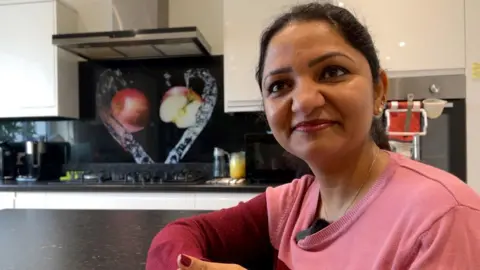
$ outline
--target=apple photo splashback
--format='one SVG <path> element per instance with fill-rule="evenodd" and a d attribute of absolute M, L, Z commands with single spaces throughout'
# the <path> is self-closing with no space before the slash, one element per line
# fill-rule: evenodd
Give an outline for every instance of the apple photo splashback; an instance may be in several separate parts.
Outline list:
<path fill-rule="evenodd" d="M 81 82 L 80 91 L 82 114 L 91 120 L 74 121 L 75 142 L 72 147 L 72 157 L 79 162 L 124 162 L 146 163 L 211 162 L 213 147 L 222 147 L 229 151 L 237 151 L 243 149 L 243 135 L 248 132 L 265 132 L 266 124 L 257 113 L 248 113 L 231 115 L 223 113 L 223 60 L 221 56 L 210 58 L 187 58 L 152 60 L 89 62 L 80 64 L 80 76 Z"/>
<path fill-rule="evenodd" d="M 217 81 L 207 68 L 191 68 L 186 70 L 183 75 L 185 81 L 180 85 L 172 85 L 170 80 L 172 76 L 167 70 L 162 74 L 164 78 L 166 91 L 159 91 L 161 95 L 156 94 L 148 95 L 161 101 L 159 102 L 147 98 L 144 90 L 135 88 L 135 80 L 128 82 L 120 69 L 109 69 L 101 73 L 97 81 L 96 94 L 96 107 L 98 116 L 112 137 L 125 151 L 129 152 L 137 163 L 150 163 L 154 162 L 142 145 L 137 140 L 134 134 L 143 130 L 151 124 L 154 128 L 165 124 L 184 131 L 176 144 L 169 152 L 164 163 L 178 163 L 189 150 L 208 123 L 211 117 L 217 101 L 218 91 Z M 203 89 L 194 89 L 201 86 L 189 83 L 194 79 L 200 79 L 203 83 Z M 160 124 L 156 118 L 160 118 Z"/>

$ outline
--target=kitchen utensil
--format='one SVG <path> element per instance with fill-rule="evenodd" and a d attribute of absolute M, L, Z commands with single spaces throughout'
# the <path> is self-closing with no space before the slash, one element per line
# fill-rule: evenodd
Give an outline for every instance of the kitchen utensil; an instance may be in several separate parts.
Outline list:
<path fill-rule="evenodd" d="M 229 154 L 224 150 L 220 148 L 216 147 L 215 146 L 213 153 L 213 177 L 216 178 L 221 178 L 228 177 L 227 167 L 227 163 L 226 159 Z"/>
<path fill-rule="evenodd" d="M 435 119 L 439 117 L 442 113 L 447 103 L 447 101 L 439 99 L 431 98 L 422 101 L 423 105 L 424 108 L 427 113 L 427 117 L 430 119 Z"/>
<path fill-rule="evenodd" d="M 407 108 L 405 124 L 404 129 L 405 132 L 410 132 L 410 128 L 412 116 L 412 111 L 414 104 L 413 100 L 413 96 L 412 94 L 408 94 Z"/>

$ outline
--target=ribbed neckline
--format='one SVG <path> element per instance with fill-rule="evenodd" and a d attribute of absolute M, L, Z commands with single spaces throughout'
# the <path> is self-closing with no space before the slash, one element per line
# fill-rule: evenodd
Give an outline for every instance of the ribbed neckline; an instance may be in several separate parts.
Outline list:
<path fill-rule="evenodd" d="M 368 207 L 382 191 L 391 178 L 398 165 L 395 155 L 390 152 L 386 152 L 389 154 L 389 161 L 387 166 L 363 198 L 357 203 L 343 216 L 339 219 L 323 229 L 299 241 L 297 244 L 302 249 L 307 250 L 318 249 L 325 245 L 327 245 L 339 237 L 354 224 L 357 219 L 363 214 Z M 320 185 L 318 181 L 314 181 L 313 191 L 310 198 L 307 200 L 314 200 L 318 201 L 320 194 Z M 316 207 L 308 210 L 308 215 L 312 217 L 310 221 L 310 225 L 317 216 L 317 210 Z"/>

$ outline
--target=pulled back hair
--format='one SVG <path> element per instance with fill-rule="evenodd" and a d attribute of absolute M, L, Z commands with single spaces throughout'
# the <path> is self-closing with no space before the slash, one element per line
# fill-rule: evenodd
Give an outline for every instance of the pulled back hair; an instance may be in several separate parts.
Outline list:
<path fill-rule="evenodd" d="M 332 25 L 333 28 L 337 30 L 350 45 L 361 53 L 365 57 L 369 64 L 374 85 L 378 84 L 380 79 L 380 65 L 376 50 L 371 36 L 366 27 L 362 25 L 352 13 L 345 9 L 328 3 L 309 3 L 295 6 L 289 11 L 279 16 L 263 33 L 261 37 L 260 48 L 260 54 L 256 74 L 256 80 L 261 90 L 262 84 L 264 68 L 264 64 L 268 47 L 273 37 L 290 23 L 299 22 L 324 21 Z M 373 118 L 370 133 L 373 141 L 382 149 L 387 150 L 391 150 L 382 120 Z"/>

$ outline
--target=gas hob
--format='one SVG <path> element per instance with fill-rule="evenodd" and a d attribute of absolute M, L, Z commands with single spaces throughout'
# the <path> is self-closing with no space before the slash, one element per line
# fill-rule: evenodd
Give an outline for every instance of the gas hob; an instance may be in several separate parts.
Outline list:
<path fill-rule="evenodd" d="M 153 185 L 196 185 L 205 183 L 205 177 L 204 173 L 200 171 L 183 169 L 178 171 L 157 171 L 153 170 L 147 171 L 127 171 L 120 169 L 107 170 L 99 171 L 70 171 L 67 178 L 64 181 L 48 183 L 51 184 L 63 184 L 106 185 L 130 184 Z"/>

